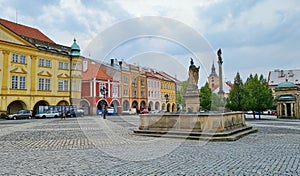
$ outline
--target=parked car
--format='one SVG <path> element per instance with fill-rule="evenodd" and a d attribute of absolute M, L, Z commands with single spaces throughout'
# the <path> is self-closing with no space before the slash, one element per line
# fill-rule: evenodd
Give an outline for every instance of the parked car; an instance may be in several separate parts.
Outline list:
<path fill-rule="evenodd" d="M 159 110 L 152 110 L 148 112 L 151 114 L 155 114 L 159 113 Z"/>
<path fill-rule="evenodd" d="M 46 111 L 46 112 L 38 114 L 35 115 L 36 118 L 56 118 L 60 117 L 60 113 L 57 111 Z"/>
<path fill-rule="evenodd" d="M 107 115 L 115 115 L 116 111 L 115 113 L 115 108 L 114 107 L 111 107 L 107 108 Z"/>
<path fill-rule="evenodd" d="M 262 112 L 264 113 L 262 114 L 271 115 L 276 115 L 276 110 L 267 110 Z"/>
<path fill-rule="evenodd" d="M 80 109 L 72 109 L 69 111 L 67 111 L 66 115 L 67 113 L 67 117 L 80 117 L 84 115 L 84 110 Z"/>
<path fill-rule="evenodd" d="M 123 111 L 122 110 L 122 114 L 128 114 L 132 115 L 133 114 L 137 114 L 136 108 L 130 108 L 130 109 Z"/>
<path fill-rule="evenodd" d="M 140 114 L 148 114 L 149 113 L 148 109 L 144 109 L 140 111 Z"/>
<path fill-rule="evenodd" d="M 32 117 L 32 111 L 28 110 L 19 110 L 17 113 L 11 114 L 7 116 L 7 119 L 11 120 L 14 119 L 12 120 L 21 119 L 31 119 Z"/>

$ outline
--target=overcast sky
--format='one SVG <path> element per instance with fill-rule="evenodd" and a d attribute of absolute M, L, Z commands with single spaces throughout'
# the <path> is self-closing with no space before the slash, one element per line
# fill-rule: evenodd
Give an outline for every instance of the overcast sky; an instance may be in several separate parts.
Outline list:
<path fill-rule="evenodd" d="M 74 36 L 82 50 L 82 54 L 93 59 L 106 60 L 113 58 L 123 59 L 138 65 L 154 67 L 167 71 L 181 79 L 185 79 L 187 75 L 186 70 L 192 57 L 201 68 L 200 80 L 201 84 L 205 82 L 210 71 L 211 64 L 214 62 L 217 68 L 217 60 L 216 51 L 222 47 L 224 76 L 225 80 L 233 81 L 235 75 L 239 71 L 244 82 L 251 72 L 261 74 L 267 77 L 267 72 L 276 69 L 299 69 L 300 63 L 299 55 L 300 43 L 300 0 L 183 0 L 172 0 L 168 1 L 160 0 L 118 0 L 101 1 L 81 0 L 0 0 L 0 17 L 12 21 L 37 28 L 57 43 L 68 46 L 72 45 Z"/>

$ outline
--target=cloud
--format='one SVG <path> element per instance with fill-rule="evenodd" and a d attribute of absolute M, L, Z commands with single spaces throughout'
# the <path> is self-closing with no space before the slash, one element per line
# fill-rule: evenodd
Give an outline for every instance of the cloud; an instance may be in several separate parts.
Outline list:
<path fill-rule="evenodd" d="M 146 0 L 142 1 L 121 0 L 105 1 L 61 0 L 45 1 L 33 0 L 26 2 L 15 0 L 8 1 L 0 0 L 0 16 L 11 21 L 16 21 L 16 8 L 18 12 L 18 22 L 39 29 L 57 43 L 70 46 L 75 36 L 82 50 L 88 56 L 99 58 L 92 50 L 100 50 L 110 53 L 110 57 L 125 57 L 129 58 L 147 52 L 160 52 L 183 60 L 192 57 L 206 63 L 210 66 L 215 58 L 215 50 L 222 47 L 224 55 L 224 72 L 229 74 L 228 79 L 233 79 L 237 71 L 251 73 L 258 72 L 265 73 L 276 68 L 290 68 L 299 65 L 298 56 L 298 49 L 300 38 L 300 23 L 299 19 L 300 13 L 300 2 L 296 0 L 283 1 L 279 0 L 255 0 L 239 1 L 231 0 L 169 1 L 165 0 L 157 1 Z M 120 28 L 113 28 L 120 23 L 139 17 L 143 18 L 145 16 L 168 18 L 183 24 L 167 27 L 171 24 L 157 21 L 143 21 Z M 99 38 L 93 49 L 88 45 L 100 35 L 107 34 L 109 35 Z M 141 38 L 125 38 L 129 34 L 135 34 Z M 109 34 L 106 29 L 116 30 Z M 152 31 L 152 38 L 147 36 Z M 191 28 L 186 31 L 185 27 Z M 153 38 L 154 34 L 158 37 Z"/>

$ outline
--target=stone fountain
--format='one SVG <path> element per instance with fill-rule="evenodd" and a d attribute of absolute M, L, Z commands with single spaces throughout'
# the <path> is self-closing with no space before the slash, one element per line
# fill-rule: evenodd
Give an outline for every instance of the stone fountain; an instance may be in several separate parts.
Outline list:
<path fill-rule="evenodd" d="M 258 131 L 250 126 L 246 126 L 243 112 L 229 112 L 225 113 L 219 112 L 214 112 L 200 113 L 200 105 L 198 85 L 199 73 L 200 66 L 196 67 L 192 58 L 190 62 L 188 85 L 185 97 L 186 103 L 186 108 L 188 112 L 184 113 L 175 113 L 153 114 L 146 114 L 140 115 L 139 128 L 133 132 L 138 135 L 157 137 L 166 137 L 190 139 L 216 141 L 234 141 L 246 135 Z M 219 51 L 218 52 L 218 56 L 220 56 Z"/>

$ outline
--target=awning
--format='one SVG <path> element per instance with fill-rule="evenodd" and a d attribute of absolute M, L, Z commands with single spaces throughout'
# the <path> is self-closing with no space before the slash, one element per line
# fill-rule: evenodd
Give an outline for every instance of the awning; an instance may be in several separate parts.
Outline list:
<path fill-rule="evenodd" d="M 290 95 L 283 95 L 285 96 L 280 96 L 278 99 L 278 101 L 295 101 L 296 99 L 294 96 Z"/>

